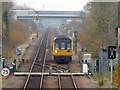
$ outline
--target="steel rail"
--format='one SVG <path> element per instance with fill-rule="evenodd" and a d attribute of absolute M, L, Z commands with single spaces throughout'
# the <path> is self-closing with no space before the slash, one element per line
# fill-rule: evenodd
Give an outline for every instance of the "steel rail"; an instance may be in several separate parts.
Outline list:
<path fill-rule="evenodd" d="M 58 89 L 61 90 L 62 87 L 61 86 L 60 75 L 58 72 Z"/>
<path fill-rule="evenodd" d="M 30 69 L 30 74 L 28 76 L 23 89 L 26 90 L 28 83 L 30 79 L 31 73 L 33 69 L 33 67 L 37 58 L 37 57 L 39 53 L 40 48 L 43 42 L 45 35 L 44 35 L 40 43 L 39 47 L 35 56 L 34 60 Z"/>
<path fill-rule="evenodd" d="M 61 83 L 60 76 L 59 71 L 57 77 L 58 75 L 58 89 L 61 90 L 62 86 L 61 88 Z M 59 69 L 58 65 L 57 68 L 58 69 Z"/>
<path fill-rule="evenodd" d="M 71 70 L 70 73 L 70 75 L 72 80 L 75 90 L 77 90 L 77 85 L 74 78 L 73 73 L 72 75 Z M 70 70 L 70 65 L 71 64 L 66 65 L 68 66 L 69 70 Z"/>
<path fill-rule="evenodd" d="M 71 72 L 71 76 L 72 80 L 75 90 L 77 90 L 77 86 L 73 76 Z"/>
<path fill-rule="evenodd" d="M 49 35 L 48 34 L 46 47 L 45 55 L 43 63 L 42 72 L 42 74 L 40 82 L 40 90 L 42 89 L 43 82 L 44 74 L 43 75 L 45 68 L 45 61 L 47 56 L 48 48 L 47 50 L 48 42 Z"/>
<path fill-rule="evenodd" d="M 60 67 L 60 66 L 58 67 L 65 70 L 69 70 L 68 69 L 64 67 Z M 52 67 L 58 68 L 57 67 L 59 66 L 57 66 L 53 64 L 52 63 Z M 49 63 L 45 63 L 47 65 L 51 65 Z"/>
<path fill-rule="evenodd" d="M 67 72 L 68 70 L 68 69 L 63 67 L 59 67 L 59 68 L 58 70 L 57 66 L 50 64 L 46 64 L 45 62 L 45 68 L 50 68 L 51 65 L 53 67 L 51 68 L 57 71 L 62 72 L 66 70 Z M 34 63 L 36 64 L 34 65 L 43 66 L 43 64 L 41 63 Z M 62 69 L 64 70 L 61 70 Z"/>

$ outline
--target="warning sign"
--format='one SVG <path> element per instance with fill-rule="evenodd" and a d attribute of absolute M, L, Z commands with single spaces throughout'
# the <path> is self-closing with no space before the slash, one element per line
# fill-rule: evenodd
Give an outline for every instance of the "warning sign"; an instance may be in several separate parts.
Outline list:
<path fill-rule="evenodd" d="M 1 71 L 1 75 L 6 77 L 10 74 L 10 70 L 7 68 L 3 68 Z"/>

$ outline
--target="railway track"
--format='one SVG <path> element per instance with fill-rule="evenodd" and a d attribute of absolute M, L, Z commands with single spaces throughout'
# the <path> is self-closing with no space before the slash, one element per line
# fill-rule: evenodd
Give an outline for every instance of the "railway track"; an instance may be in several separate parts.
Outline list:
<path fill-rule="evenodd" d="M 41 72 L 41 75 L 33 76 L 30 74 L 28 76 L 24 85 L 24 90 L 26 90 L 30 88 L 37 88 L 37 89 L 39 88 L 40 90 L 44 88 L 51 88 L 47 86 L 46 87 L 46 83 L 50 82 L 49 83 L 50 85 L 51 81 L 50 81 L 51 79 L 53 84 L 53 82 L 55 83 L 54 88 L 58 88 L 59 90 L 68 89 L 66 88 L 71 88 L 77 90 L 77 85 L 75 81 L 74 76 L 73 76 L 71 71 L 70 70 L 70 66 L 68 65 L 59 65 L 56 63 L 46 63 L 47 57 L 48 59 L 47 55 L 49 50 L 48 49 L 48 43 L 51 43 L 48 40 L 49 36 L 48 33 L 46 33 L 41 41 L 39 48 L 35 57 L 32 65 L 29 72 L 31 73 L 34 72 Z M 58 75 L 56 76 L 44 76 L 45 71 L 46 72 L 49 72 L 49 74 L 53 72 L 58 72 Z M 65 73 L 69 72 L 71 74 L 68 76 L 64 76 L 59 73 L 63 72 L 61 73 L 67 72 Z"/>
<path fill-rule="evenodd" d="M 72 72 L 70 72 L 70 68 L 67 69 L 70 74 L 69 76 L 64 76 L 60 74 L 61 73 L 59 69 L 60 69 L 60 67 L 62 67 L 63 66 L 66 69 L 65 65 L 59 65 L 57 66 L 58 69 L 55 71 L 58 72 L 58 75 L 57 76 L 44 76 L 47 80 L 44 80 L 42 79 L 43 82 L 45 83 L 43 84 L 44 86 L 40 88 L 46 88 L 46 87 L 49 88 L 49 87 L 46 86 L 46 83 L 49 82 L 49 83 L 57 82 L 54 88 L 56 87 L 56 88 L 58 88 L 59 90 L 70 88 L 77 90 L 77 85 L 75 81 L 74 76 L 72 75 Z M 54 72 L 53 68 L 51 68 L 51 70 L 50 70 L 51 72 L 48 73 L 51 73 Z M 47 80 L 54 80 L 54 81 L 51 82 L 51 81 L 47 81 Z M 68 65 L 66 65 L 68 67 Z M 55 81 L 54 79 L 56 79 Z M 44 72 L 46 72 L 44 71 Z M 51 65 L 52 66 L 52 65 Z M 53 79 L 52 79 L 53 78 Z"/>
<path fill-rule="evenodd" d="M 45 63 L 45 67 L 46 65 L 47 69 L 48 67 L 50 72 L 48 73 L 51 73 L 55 71 L 58 72 L 58 76 L 54 77 L 56 76 L 46 76 L 45 75 L 46 79 L 52 80 L 49 78 L 53 78 L 53 80 L 52 81 L 57 83 L 54 84 L 56 84 L 55 88 L 58 88 L 60 90 L 67 88 L 65 89 L 70 88 L 77 90 L 77 85 L 75 81 L 74 76 L 73 76 L 71 71 L 70 70 L 70 66 L 68 65 L 61 65 L 54 63 Z M 67 72 L 65 73 L 70 72 L 71 73 L 70 76 L 64 76 L 60 75 L 61 71 L 62 73 Z M 56 31 L 55 34 L 52 36 L 56 36 L 58 34 Z M 45 83 L 44 84 L 45 86 L 43 87 L 47 87 L 45 84 L 48 82 L 44 81 Z M 50 81 L 49 82 L 50 84 Z"/>
<path fill-rule="evenodd" d="M 58 65 L 58 64 L 53 62 L 51 63 L 47 63 L 47 61 L 43 63 L 43 68 L 42 73 L 48 72 L 49 74 L 54 72 L 58 72 L 58 75 L 56 76 L 47 76 L 41 75 L 41 79 L 42 77 L 41 82 L 40 88 L 51 88 L 49 87 L 54 88 L 58 88 L 60 90 L 67 88 L 72 88 L 76 90 L 77 90 L 77 86 L 75 80 L 74 79 L 74 75 L 73 77 L 72 72 L 70 76 L 63 76 L 59 74 L 59 73 L 63 72 L 61 73 L 67 72 L 65 73 L 70 72 L 70 69 L 68 65 Z M 52 84 L 53 82 L 54 84 L 55 85 Z M 40 66 L 42 66 L 41 64 Z"/>
<path fill-rule="evenodd" d="M 44 72 L 44 64 L 46 59 L 47 47 L 46 49 L 48 42 L 48 38 L 49 34 L 48 36 L 49 32 L 46 32 L 40 43 L 40 46 L 39 47 L 36 55 L 33 62 L 29 72 L 32 73 L 33 72 L 37 72 L 35 71 L 40 72 Z M 30 88 L 41 88 L 42 85 L 43 73 L 42 76 L 31 76 L 31 74 L 29 74 L 27 78 L 23 88 L 25 89 L 23 90 L 26 90 Z M 36 61 L 40 63 L 44 62 L 43 63 L 42 68 L 39 66 L 35 65 L 35 63 Z"/>
<path fill-rule="evenodd" d="M 60 65 L 54 62 L 54 61 L 51 56 L 52 56 L 51 51 L 52 44 L 48 44 L 51 43 L 50 40 L 52 41 L 54 39 L 50 36 L 48 31 L 43 36 L 42 40 L 41 41 L 35 57 L 32 64 L 32 66 L 30 62 L 31 67 L 29 71 L 30 72 L 23 72 L 19 71 L 14 73 L 15 76 L 27 76 L 26 80 L 24 84 L 23 82 L 20 86 L 23 86 L 23 90 L 27 90 L 32 88 L 33 89 L 40 89 L 38 90 L 49 88 L 53 88 L 61 90 L 65 89 L 70 89 L 77 90 L 79 88 L 85 88 L 85 87 L 89 88 L 90 87 L 88 86 L 93 87 L 93 85 L 94 84 L 89 85 L 91 82 L 91 81 L 84 77 L 85 78 L 80 77 L 80 75 L 85 75 L 78 72 L 81 70 L 80 67 L 79 62 L 76 62 L 78 61 L 74 59 L 69 65 L 65 65 L 65 64 Z M 18 81 L 15 85 L 17 86 L 19 84 Z M 15 80 L 17 79 L 14 80 L 15 82 L 19 79 Z M 51 35 L 54 36 L 56 36 L 55 35 Z M 50 37 L 52 38 L 50 39 L 49 39 Z M 19 81 L 21 79 L 20 77 Z M 54 32 L 52 33 L 54 34 Z M 83 82 L 84 81 L 86 82 Z M 92 82 L 93 83 L 93 80 Z"/>
<path fill-rule="evenodd" d="M 67 67 L 68 67 L 69 73 L 70 71 L 70 76 L 65 77 L 67 76 L 60 76 L 62 75 L 58 74 L 58 87 L 60 90 L 65 89 L 71 88 L 72 89 L 77 90 L 77 85 L 75 81 L 74 76 L 73 77 L 72 73 L 70 69 L 70 65 L 68 63 L 67 65 L 63 65 Z M 69 82 L 69 83 L 68 84 L 68 82 Z"/>

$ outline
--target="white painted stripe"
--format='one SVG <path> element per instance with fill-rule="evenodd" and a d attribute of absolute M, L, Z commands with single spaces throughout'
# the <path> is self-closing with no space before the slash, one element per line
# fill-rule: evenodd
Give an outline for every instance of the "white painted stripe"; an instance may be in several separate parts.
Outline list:
<path fill-rule="evenodd" d="M 20 76 L 33 75 L 39 75 L 37 76 L 41 75 L 45 75 L 49 76 L 50 74 L 49 73 L 45 73 L 35 72 L 30 73 L 28 72 L 15 72 L 14 75 L 16 76 Z M 71 74 L 74 76 L 82 76 L 86 74 L 83 73 L 53 73 L 50 75 L 56 76 L 60 75 L 61 77 L 61 75 L 64 76 L 71 76 Z M 90 74 L 90 73 L 89 72 L 89 74 Z"/>

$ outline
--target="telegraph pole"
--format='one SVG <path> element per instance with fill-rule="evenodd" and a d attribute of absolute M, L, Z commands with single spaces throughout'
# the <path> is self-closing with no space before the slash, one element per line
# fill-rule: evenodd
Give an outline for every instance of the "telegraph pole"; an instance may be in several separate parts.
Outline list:
<path fill-rule="evenodd" d="M 77 41 L 78 35 L 78 31 L 76 31 L 74 32 L 75 42 L 74 40 L 75 44 L 75 54 L 77 54 L 77 43 L 78 39 Z"/>

